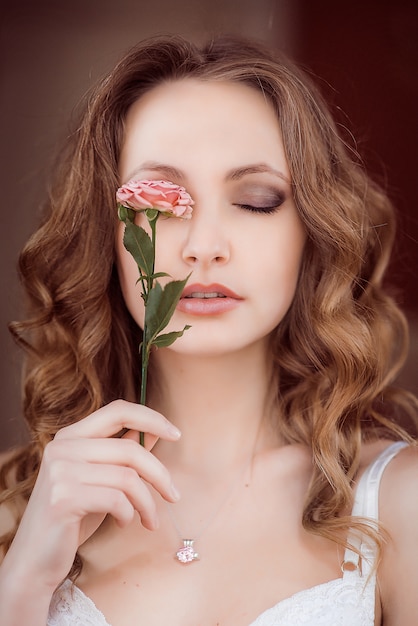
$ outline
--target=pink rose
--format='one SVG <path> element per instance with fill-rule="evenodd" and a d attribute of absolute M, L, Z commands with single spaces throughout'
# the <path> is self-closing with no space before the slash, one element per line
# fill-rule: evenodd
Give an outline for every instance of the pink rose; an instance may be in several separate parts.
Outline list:
<path fill-rule="evenodd" d="M 140 211 L 151 208 L 156 209 L 165 214 L 188 219 L 192 217 L 192 206 L 194 202 L 184 187 L 175 184 L 167 181 L 141 180 L 131 180 L 118 189 L 116 196 L 118 202 L 124 206 L 132 209 L 135 211 Z"/>

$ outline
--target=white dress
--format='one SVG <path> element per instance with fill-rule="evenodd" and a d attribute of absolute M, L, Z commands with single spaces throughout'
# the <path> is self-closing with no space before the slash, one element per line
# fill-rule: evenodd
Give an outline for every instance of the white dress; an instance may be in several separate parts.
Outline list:
<path fill-rule="evenodd" d="M 299 592 L 269 608 L 256 618 L 249 626 L 374 626 L 376 576 L 372 570 L 376 555 L 374 546 L 365 538 L 357 538 L 350 536 L 351 543 L 359 548 L 363 556 L 360 569 L 358 554 L 347 549 L 344 558 L 345 568 L 342 577 Z M 104 616 L 84 593 L 70 581 L 66 580 L 55 592 L 51 602 L 47 626 L 110 626 Z M 352 515 L 378 520 L 378 503 L 380 480 L 386 466 L 402 447 L 408 445 L 403 442 L 392 443 L 367 469 L 358 484 Z"/>

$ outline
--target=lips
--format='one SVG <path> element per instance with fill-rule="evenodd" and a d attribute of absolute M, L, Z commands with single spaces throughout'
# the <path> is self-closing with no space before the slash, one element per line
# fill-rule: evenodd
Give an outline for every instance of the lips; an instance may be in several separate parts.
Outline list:
<path fill-rule="evenodd" d="M 188 298 L 207 299 L 220 297 L 221 298 L 227 297 L 223 294 L 218 292 L 195 292 L 183 297 Z"/>
<path fill-rule="evenodd" d="M 178 310 L 192 315 L 219 315 L 236 308 L 243 299 L 230 289 L 222 285 L 218 284 L 203 285 L 201 284 L 193 284 L 186 286 L 177 307 Z"/>
<path fill-rule="evenodd" d="M 230 289 L 222 285 L 218 284 L 203 285 L 201 284 L 191 284 L 186 286 L 181 297 L 183 298 L 194 297 L 198 298 L 200 297 L 204 298 L 219 297 L 227 297 L 239 300 L 243 299 Z"/>

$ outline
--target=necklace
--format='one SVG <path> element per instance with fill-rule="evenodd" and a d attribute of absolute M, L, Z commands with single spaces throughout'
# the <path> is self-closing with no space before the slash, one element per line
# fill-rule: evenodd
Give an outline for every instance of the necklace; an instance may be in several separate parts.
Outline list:
<path fill-rule="evenodd" d="M 226 503 L 231 497 L 250 465 L 254 455 L 254 449 L 249 458 L 244 464 L 236 479 L 232 483 L 224 496 L 213 512 L 194 536 L 194 539 L 184 538 L 184 533 L 182 533 L 176 521 L 169 503 L 166 502 L 169 515 L 172 523 L 179 537 L 183 544 L 176 552 L 174 556 L 177 561 L 183 564 L 189 564 L 200 559 L 200 555 L 194 550 L 194 543 L 199 539 L 212 523 Z"/>

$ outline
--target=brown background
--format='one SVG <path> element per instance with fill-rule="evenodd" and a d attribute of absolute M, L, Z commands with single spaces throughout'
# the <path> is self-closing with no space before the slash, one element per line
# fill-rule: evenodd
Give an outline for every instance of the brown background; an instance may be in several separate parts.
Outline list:
<path fill-rule="evenodd" d="M 17 3 L 3 0 L 0 5 L 0 108 L 2 203 L 1 209 L 0 284 L 1 293 L 0 346 L 2 355 L 0 369 L 0 450 L 18 442 L 25 436 L 20 419 L 20 356 L 8 335 L 6 322 L 19 317 L 19 289 L 15 267 L 19 249 L 35 226 L 48 172 L 57 145 L 67 132 L 72 113 L 85 92 L 129 47 L 144 37 L 160 33 L 178 33 L 197 41 L 218 32 L 229 32 L 252 36 L 285 50 L 321 79 L 320 84 L 343 124 L 353 131 L 361 154 L 373 175 L 385 183 L 399 210 L 400 222 L 398 242 L 390 280 L 397 286 L 399 300 L 406 310 L 412 328 L 412 350 L 401 382 L 417 392 L 418 349 L 417 344 L 418 289 L 415 277 L 418 257 L 417 167 L 418 35 L 418 3 L 414 0 L 293 0 L 48 0 L 21 0 Z"/>

